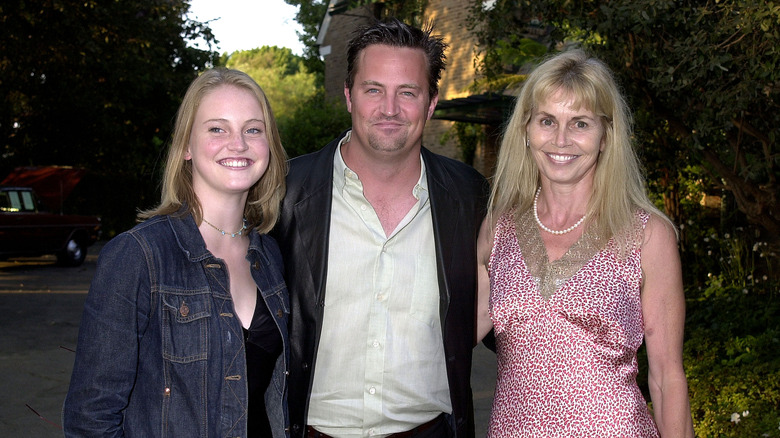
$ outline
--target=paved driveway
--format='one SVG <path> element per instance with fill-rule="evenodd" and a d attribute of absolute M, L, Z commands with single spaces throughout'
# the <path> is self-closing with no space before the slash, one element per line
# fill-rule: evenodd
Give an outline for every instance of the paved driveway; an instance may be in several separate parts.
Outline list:
<path fill-rule="evenodd" d="M 69 381 L 82 309 L 90 281 L 94 273 L 97 256 L 102 246 L 100 242 L 90 248 L 85 264 L 76 268 L 57 267 L 55 257 L 23 258 L 0 262 L 0 366 L 0 437 L 61 437 L 61 409 Z M 495 379 L 495 356 L 481 345 L 475 351 L 472 380 L 475 402 L 477 437 L 485 436 Z"/>

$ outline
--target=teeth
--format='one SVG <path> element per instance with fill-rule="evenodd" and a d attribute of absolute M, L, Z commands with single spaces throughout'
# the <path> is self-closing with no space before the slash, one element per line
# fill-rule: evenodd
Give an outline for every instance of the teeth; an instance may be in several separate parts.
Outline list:
<path fill-rule="evenodd" d="M 220 164 L 227 167 L 233 167 L 235 168 L 240 167 L 244 167 L 248 166 L 248 160 L 240 160 L 235 159 L 231 160 L 224 160 L 220 161 Z"/>
<path fill-rule="evenodd" d="M 549 157 L 556 161 L 566 162 L 572 160 L 577 157 L 574 155 L 566 155 L 548 154 Z"/>

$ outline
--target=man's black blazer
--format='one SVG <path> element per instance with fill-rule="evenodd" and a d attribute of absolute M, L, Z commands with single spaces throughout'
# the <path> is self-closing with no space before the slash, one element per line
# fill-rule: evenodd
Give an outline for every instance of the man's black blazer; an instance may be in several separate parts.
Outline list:
<path fill-rule="evenodd" d="M 440 294 L 440 308 L 445 356 L 453 410 L 450 421 L 458 438 L 474 436 L 473 402 L 470 381 L 475 328 L 477 273 L 476 244 L 479 228 L 485 212 L 489 189 L 486 179 L 473 168 L 458 161 L 441 156 L 422 148 L 421 153 L 425 164 L 430 198 Z M 285 266 L 285 275 L 291 303 L 290 330 L 291 355 L 289 381 L 289 406 L 292 437 L 304 437 L 308 406 L 322 324 L 327 267 L 334 152 L 345 133 L 321 150 L 292 160 L 287 180 L 287 192 L 283 202 L 280 219 L 273 233 L 280 246 Z"/>

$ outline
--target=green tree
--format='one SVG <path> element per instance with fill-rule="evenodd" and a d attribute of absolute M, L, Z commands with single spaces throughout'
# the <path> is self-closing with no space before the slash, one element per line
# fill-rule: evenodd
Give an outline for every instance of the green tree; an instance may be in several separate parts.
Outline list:
<path fill-rule="evenodd" d="M 295 20 L 302 26 L 303 32 L 298 35 L 305 46 L 304 55 L 307 70 L 321 75 L 324 74 L 324 63 L 319 54 L 319 47 L 317 43 L 321 25 L 327 14 L 337 14 L 344 13 L 353 8 L 369 5 L 374 7 L 373 14 L 378 18 L 392 15 L 418 25 L 422 24 L 422 13 L 428 0 L 345 0 L 337 2 L 332 10 L 328 10 L 329 0 L 283 0 L 288 4 L 299 7 Z"/>
<path fill-rule="evenodd" d="M 315 95 L 318 79 L 316 74 L 307 71 L 303 58 L 294 55 L 290 49 L 264 46 L 256 49 L 235 52 L 229 55 L 225 61 L 225 66 L 243 71 L 251 76 L 262 87 L 268 98 L 279 124 L 283 125 L 290 122 L 293 115 L 299 107 Z"/>
<path fill-rule="evenodd" d="M 338 134 L 351 126 L 351 117 L 344 104 L 340 99 L 328 100 L 323 87 L 319 87 L 313 96 L 297 108 L 289 123 L 280 124 L 280 136 L 289 155 L 293 157 L 318 150 L 335 138 Z"/>
<path fill-rule="evenodd" d="M 299 34 L 299 38 L 304 45 L 304 54 L 303 54 L 308 71 L 318 74 L 321 80 L 324 73 L 324 63 L 320 57 L 317 42 L 318 35 L 321 23 L 326 15 L 329 1 L 323 0 L 283 0 L 288 4 L 299 7 L 296 17 L 296 21 L 303 27 L 303 32 Z"/>
<path fill-rule="evenodd" d="M 132 225 L 135 209 L 157 203 L 157 174 L 177 106 L 187 86 L 198 72 L 216 61 L 217 53 L 191 48 L 186 43 L 199 37 L 212 43 L 215 39 L 207 25 L 187 20 L 188 0 L 43 0 L 31 1 L 13 0 L 0 6 L 0 117 L 0 170 L 4 174 L 13 167 L 21 165 L 69 165 L 87 168 L 98 182 L 93 194 L 101 204 L 94 206 L 103 216 L 107 235 Z"/>
<path fill-rule="evenodd" d="M 626 92 L 636 118 L 636 142 L 650 175 L 650 188 L 663 194 L 664 204 L 681 225 L 687 305 L 684 359 L 697 437 L 778 436 L 780 389 L 780 362 L 777 355 L 779 326 L 777 251 L 780 221 L 777 203 L 778 123 L 780 8 L 776 3 L 753 0 L 620 0 L 614 1 L 528 0 L 497 0 L 490 10 L 476 4 L 471 29 L 479 36 L 483 74 L 497 82 L 523 71 L 524 60 L 512 62 L 507 49 L 517 49 L 511 38 L 520 35 L 545 42 L 551 51 L 568 44 L 582 45 L 609 63 Z M 702 193 L 718 189 L 734 200 L 720 209 L 720 227 L 711 225 L 699 203 Z M 763 231 L 758 236 L 754 229 L 724 224 L 723 217 L 733 217 L 737 206 L 742 216 Z"/>
<path fill-rule="evenodd" d="M 645 161 L 656 176 L 666 175 L 669 183 L 675 182 L 684 165 L 698 166 L 709 174 L 708 181 L 733 196 L 736 206 L 750 222 L 763 228 L 765 237 L 780 245 L 780 207 L 778 203 L 777 167 L 779 158 L 776 143 L 780 129 L 780 113 L 778 106 L 780 84 L 780 6 L 761 0 L 678 1 L 658 0 L 579 1 L 563 0 L 498 0 L 489 11 L 478 2 L 472 11 L 481 51 L 484 56 L 483 72 L 490 77 L 505 73 L 507 65 L 502 63 L 500 41 L 509 41 L 513 34 L 533 34 L 534 30 L 547 29 L 551 46 L 567 41 L 581 44 L 607 62 L 616 72 L 637 115 L 637 134 Z"/>
<path fill-rule="evenodd" d="M 292 54 L 289 48 L 266 47 L 236 52 L 223 59 L 226 66 L 244 71 L 256 80 L 264 90 L 270 102 L 278 124 L 281 137 L 288 154 L 293 157 L 317 150 L 326 144 L 350 124 L 349 114 L 345 110 L 343 103 L 327 101 L 320 80 L 320 76 L 307 70 L 304 58 Z"/>

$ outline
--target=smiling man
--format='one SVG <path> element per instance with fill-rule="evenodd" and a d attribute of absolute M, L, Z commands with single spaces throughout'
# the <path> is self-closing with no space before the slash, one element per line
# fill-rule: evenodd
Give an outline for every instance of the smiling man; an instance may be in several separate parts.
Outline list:
<path fill-rule="evenodd" d="M 290 411 L 293 437 L 473 437 L 474 431 L 470 378 L 474 328 L 476 277 L 476 235 L 485 211 L 488 189 L 485 178 L 465 164 L 432 153 L 422 146 L 423 130 L 438 102 L 438 83 L 445 60 L 443 39 L 393 19 L 359 29 L 348 46 L 348 68 L 344 91 L 353 127 L 320 151 L 292 160 L 286 196 L 276 231 L 285 262 L 286 279 L 291 295 L 291 328 Z"/>

